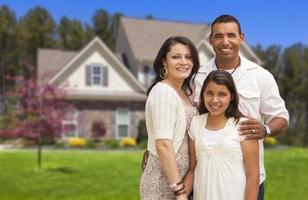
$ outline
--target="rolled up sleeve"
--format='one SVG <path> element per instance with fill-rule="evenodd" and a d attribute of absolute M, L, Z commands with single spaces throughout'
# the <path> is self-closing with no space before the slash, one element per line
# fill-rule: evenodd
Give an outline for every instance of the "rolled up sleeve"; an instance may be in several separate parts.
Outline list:
<path fill-rule="evenodd" d="M 166 93 L 159 96 L 157 96 L 149 102 L 148 106 L 150 112 L 149 113 L 152 123 L 152 129 L 155 141 L 157 139 L 173 139 L 173 136 L 176 122 L 177 118 L 177 100 L 175 96 L 171 94 Z"/>
<path fill-rule="evenodd" d="M 264 116 L 265 123 L 269 123 L 274 117 L 280 117 L 285 118 L 288 122 L 289 120 L 289 115 L 285 105 L 285 103 L 281 96 L 280 97 L 278 86 L 274 78 L 271 74 L 269 74 L 264 83 L 263 87 L 264 87 L 261 94 L 261 101 L 260 99 L 261 105 L 260 110 L 261 112 Z"/>

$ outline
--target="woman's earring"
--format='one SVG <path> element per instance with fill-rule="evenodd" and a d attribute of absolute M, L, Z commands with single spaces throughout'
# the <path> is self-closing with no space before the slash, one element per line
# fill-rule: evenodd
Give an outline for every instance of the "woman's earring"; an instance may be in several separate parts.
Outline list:
<path fill-rule="evenodd" d="M 168 71 L 166 67 L 164 67 L 160 69 L 160 77 L 161 79 L 165 79 L 167 77 L 168 73 Z"/>

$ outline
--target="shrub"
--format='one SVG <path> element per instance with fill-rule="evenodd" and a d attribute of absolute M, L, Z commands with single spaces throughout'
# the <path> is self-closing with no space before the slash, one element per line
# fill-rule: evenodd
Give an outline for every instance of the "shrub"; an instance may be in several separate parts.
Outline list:
<path fill-rule="evenodd" d="M 35 147 L 37 145 L 35 140 L 25 138 L 22 140 L 23 146 L 24 148 L 28 148 Z"/>
<path fill-rule="evenodd" d="M 139 143 L 139 147 L 142 149 L 146 149 L 147 147 L 147 140 L 143 140 L 143 141 Z"/>
<path fill-rule="evenodd" d="M 120 145 L 118 140 L 114 139 L 108 139 L 106 140 L 105 141 L 105 145 L 109 148 L 115 149 L 119 147 Z"/>
<path fill-rule="evenodd" d="M 82 138 L 76 137 L 72 137 L 74 138 L 69 138 L 68 143 L 69 146 L 72 147 L 84 147 L 86 144 L 86 140 Z"/>
<path fill-rule="evenodd" d="M 92 137 L 97 141 L 99 141 L 99 138 L 105 136 L 106 134 L 106 129 L 104 123 L 101 121 L 94 121 L 92 124 L 91 129 L 92 133 Z"/>
<path fill-rule="evenodd" d="M 144 119 L 140 120 L 140 121 L 138 125 L 138 134 L 136 139 L 138 144 L 145 140 L 147 140 L 148 136 L 147 135 L 146 124 L 145 119 Z"/>
<path fill-rule="evenodd" d="M 63 149 L 66 145 L 64 144 L 66 144 L 64 140 L 60 139 L 58 139 L 55 141 L 54 148 L 61 149 Z"/>
<path fill-rule="evenodd" d="M 276 145 L 277 143 L 277 139 L 275 137 L 267 136 L 269 137 L 265 137 L 264 140 L 264 146 L 267 147 L 272 147 Z"/>
<path fill-rule="evenodd" d="M 120 143 L 122 145 L 120 146 L 129 147 L 135 147 L 136 146 L 136 142 L 135 138 L 130 137 L 126 137 L 122 139 Z"/>
<path fill-rule="evenodd" d="M 92 139 L 88 139 L 86 142 L 86 143 L 85 147 L 88 148 L 92 149 L 96 147 L 96 144 L 94 140 Z"/>

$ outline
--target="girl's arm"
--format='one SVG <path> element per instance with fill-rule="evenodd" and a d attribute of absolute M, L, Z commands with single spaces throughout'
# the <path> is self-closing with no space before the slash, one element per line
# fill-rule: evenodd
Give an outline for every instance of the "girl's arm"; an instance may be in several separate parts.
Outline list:
<path fill-rule="evenodd" d="M 260 177 L 259 168 L 259 141 L 257 140 L 244 140 L 241 142 L 242 152 L 243 150 L 244 163 L 246 175 L 246 181 L 245 196 L 245 200 L 257 200 L 258 196 L 259 182 L 259 175 Z"/>
<path fill-rule="evenodd" d="M 193 189 L 194 173 L 195 168 L 196 164 L 197 160 L 196 162 L 195 145 L 195 141 L 190 138 L 189 139 L 189 169 L 185 177 L 184 178 L 184 183 L 188 196 L 192 191 Z"/>

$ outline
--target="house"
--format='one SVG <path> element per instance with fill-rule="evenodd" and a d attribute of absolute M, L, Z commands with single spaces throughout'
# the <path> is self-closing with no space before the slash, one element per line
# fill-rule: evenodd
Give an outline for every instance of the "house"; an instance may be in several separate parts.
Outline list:
<path fill-rule="evenodd" d="M 67 137 L 80 136 L 87 137 L 91 137 L 91 127 L 93 122 L 98 121 L 103 122 L 107 130 L 106 137 L 112 137 L 116 138 L 127 137 L 137 137 L 137 126 L 140 120 L 144 118 L 144 106 L 146 98 L 145 92 L 145 88 L 127 69 L 97 36 L 79 52 L 68 52 L 57 50 L 43 49 L 39 49 L 38 54 L 38 77 L 44 76 L 46 72 L 50 73 L 49 83 L 54 84 L 67 90 L 66 99 L 75 106 L 76 110 L 72 113 L 70 118 L 63 122 L 63 131 L 62 136 Z"/>
<path fill-rule="evenodd" d="M 101 121 L 105 124 L 107 131 L 107 137 L 119 138 L 128 136 L 133 137 L 137 137 L 137 128 L 141 119 L 144 119 L 144 109 L 146 98 L 146 90 L 155 74 L 152 65 L 157 52 L 162 44 L 168 37 L 178 35 L 184 36 L 190 38 L 194 43 L 199 51 L 200 63 L 205 64 L 214 56 L 214 52 L 208 42 L 208 37 L 210 33 L 210 27 L 206 24 L 198 24 L 192 23 L 142 19 L 122 17 L 119 24 L 115 52 L 112 52 L 99 38 L 95 38 L 79 52 L 70 52 L 58 50 L 43 49 L 39 49 L 38 56 L 38 76 L 42 77 L 44 73 L 52 69 L 51 76 L 47 81 L 61 87 L 66 88 L 68 92 L 66 98 L 76 107 L 76 111 L 70 115 L 73 116 L 68 120 L 63 122 L 63 127 L 68 126 L 72 128 L 63 130 L 63 136 L 78 136 L 91 137 L 91 126 L 94 121 Z M 262 64 L 260 60 L 245 42 L 240 51 L 241 55 L 259 64 Z"/>

